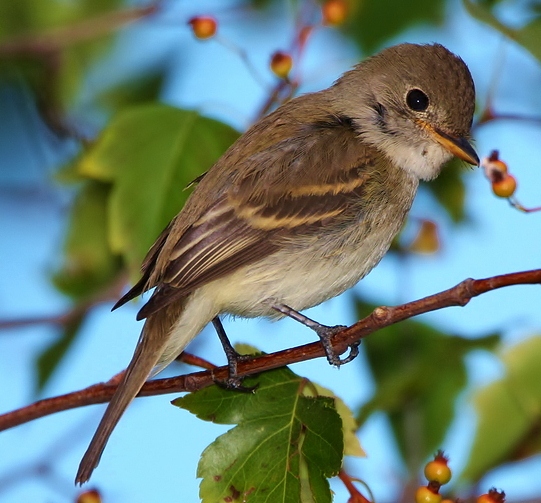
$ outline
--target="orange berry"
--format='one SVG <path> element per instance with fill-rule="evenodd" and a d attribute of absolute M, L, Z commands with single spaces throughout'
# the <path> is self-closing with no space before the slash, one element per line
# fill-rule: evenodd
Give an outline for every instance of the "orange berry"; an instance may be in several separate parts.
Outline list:
<path fill-rule="evenodd" d="M 424 472 L 425 476 L 429 482 L 436 482 L 442 485 L 446 484 L 450 481 L 452 474 L 445 457 L 436 456 L 434 460 L 427 463 L 425 466 Z"/>
<path fill-rule="evenodd" d="M 491 488 L 487 493 L 482 495 L 477 498 L 476 503 L 505 503 L 505 491 L 498 491 L 494 488 Z"/>
<path fill-rule="evenodd" d="M 493 183 L 497 182 L 504 178 L 508 172 L 508 167 L 506 163 L 502 161 L 499 157 L 499 153 L 497 150 L 493 150 L 490 155 L 482 160 L 481 165 L 484 169 L 486 177 Z"/>
<path fill-rule="evenodd" d="M 326 0 L 322 6 L 322 16 L 324 25 L 333 26 L 337 26 L 343 23 L 346 19 L 348 15 L 348 5 L 346 0 Z"/>
<path fill-rule="evenodd" d="M 435 493 L 425 486 L 420 486 L 417 490 L 415 496 L 415 503 L 441 503 L 443 497 L 439 493 Z"/>
<path fill-rule="evenodd" d="M 291 70 L 293 65 L 293 61 L 291 55 L 287 53 L 278 51 L 272 55 L 271 60 L 270 66 L 275 75 L 281 78 L 286 78 L 289 74 Z"/>
<path fill-rule="evenodd" d="M 501 160 L 497 159 L 498 160 L 491 160 L 491 168 L 503 174 L 506 174 L 508 170 L 507 164 Z"/>
<path fill-rule="evenodd" d="M 96 490 L 87 490 L 89 491 L 85 491 L 79 495 L 77 499 L 77 503 L 101 503 L 102 499 L 100 493 Z"/>
<path fill-rule="evenodd" d="M 511 197 L 514 193 L 516 189 L 517 185 L 516 179 L 510 174 L 506 174 L 500 179 L 492 182 L 492 189 L 495 195 L 499 197 L 506 198 Z"/>
<path fill-rule="evenodd" d="M 202 39 L 207 39 L 215 35 L 217 28 L 217 22 L 214 17 L 208 16 L 198 16 L 191 18 L 188 22 L 191 26 L 194 34 L 197 38 Z"/>

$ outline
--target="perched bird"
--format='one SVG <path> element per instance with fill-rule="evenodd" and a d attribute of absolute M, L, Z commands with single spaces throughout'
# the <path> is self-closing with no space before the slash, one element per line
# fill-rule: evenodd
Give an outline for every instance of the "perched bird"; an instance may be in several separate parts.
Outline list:
<path fill-rule="evenodd" d="M 318 304 L 352 287 L 380 261 L 398 232 L 413 201 L 420 180 L 434 179 L 452 155 L 477 166 L 479 159 L 468 141 L 475 104 L 474 83 L 465 62 L 440 45 L 401 44 L 387 49 L 352 68 L 327 89 L 293 99 L 263 118 L 242 135 L 202 178 L 185 205 L 152 246 L 142 266 L 142 278 L 115 307 L 153 288 L 154 292 L 137 317 L 146 320 L 133 357 L 82 460 L 75 481 L 80 484 L 88 480 L 99 461 L 110 434 L 127 407 L 148 378 L 172 362 L 211 320 L 219 327 L 218 315 L 226 313 L 244 317 L 281 317 L 284 313 L 303 319 L 297 312 Z M 333 353 L 326 328 L 318 325 L 330 362 L 338 365 L 343 362 Z"/>

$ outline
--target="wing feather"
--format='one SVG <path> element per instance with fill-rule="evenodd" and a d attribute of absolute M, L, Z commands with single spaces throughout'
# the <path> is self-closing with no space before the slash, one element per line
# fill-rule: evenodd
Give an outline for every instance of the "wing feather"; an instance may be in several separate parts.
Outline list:
<path fill-rule="evenodd" d="M 277 251 L 294 235 L 321 232 L 322 227 L 336 223 L 337 219 L 361 218 L 359 211 L 368 176 L 366 167 L 375 161 L 375 155 L 359 139 L 350 121 L 330 116 L 311 125 L 300 125 L 294 142 L 291 137 L 278 139 L 269 146 L 238 160 L 238 169 L 233 171 L 225 190 L 217 191 L 217 200 L 208 202 L 191 224 L 175 235 L 175 226 L 169 227 L 169 234 L 158 251 L 145 261 L 147 269 L 154 271 L 147 283 L 148 288 L 157 287 L 147 303 L 138 314 L 139 319 L 149 316 L 170 303 L 187 295 L 197 288 Z M 194 191 L 193 198 L 204 183 L 212 183 L 213 176 L 223 185 L 220 175 L 213 174 L 213 167 Z M 175 220 L 182 220 L 184 210 Z M 235 175 L 242 171 L 242 178 Z M 352 215 L 352 206 L 357 214 Z"/>

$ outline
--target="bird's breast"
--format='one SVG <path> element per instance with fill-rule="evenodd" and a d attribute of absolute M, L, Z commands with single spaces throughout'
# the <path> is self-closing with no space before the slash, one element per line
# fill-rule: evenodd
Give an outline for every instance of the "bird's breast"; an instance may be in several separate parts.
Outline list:
<path fill-rule="evenodd" d="M 297 310 L 306 309 L 338 295 L 353 286 L 376 266 L 389 248 L 394 237 L 401 227 L 413 200 L 415 189 L 410 194 L 395 200 L 389 199 L 386 204 L 360 209 L 356 216 L 350 211 L 351 218 L 337 227 L 321 228 L 319 232 L 292 237 L 276 252 L 260 261 L 242 267 L 231 276 L 218 280 L 219 285 L 209 285 L 209 292 L 220 297 L 217 301 L 221 311 L 245 317 L 265 316 L 275 318 L 281 316 L 269 306 L 272 302 L 285 304 Z"/>

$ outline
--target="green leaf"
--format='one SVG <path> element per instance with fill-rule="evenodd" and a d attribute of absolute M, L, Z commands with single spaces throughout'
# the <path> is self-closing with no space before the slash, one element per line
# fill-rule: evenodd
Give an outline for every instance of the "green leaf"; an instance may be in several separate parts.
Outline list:
<path fill-rule="evenodd" d="M 137 278 L 141 261 L 157 236 L 182 207 L 188 195 L 184 189 L 193 179 L 209 168 L 238 137 L 238 133 L 230 127 L 217 121 L 202 117 L 197 112 L 183 110 L 160 104 L 148 104 L 129 108 L 118 114 L 105 129 L 96 143 L 79 161 L 78 171 L 85 176 L 113 184 L 109 205 L 109 241 L 113 252 L 123 255 L 133 276 Z"/>
<path fill-rule="evenodd" d="M 443 23 L 446 4 L 446 0 L 364 0 L 360 2 L 352 2 L 352 12 L 350 18 L 344 27 L 345 31 L 359 44 L 362 50 L 371 53 L 377 49 L 385 42 L 408 28 L 428 23 L 438 25 Z"/>
<path fill-rule="evenodd" d="M 470 15 L 482 22 L 489 25 L 526 49 L 536 58 L 541 61 L 541 18 L 534 2 L 531 3 L 530 12 L 528 13 L 533 19 L 521 28 L 511 28 L 500 21 L 492 11 L 495 6 L 495 2 L 478 2 L 471 0 L 463 0 L 464 5 Z"/>
<path fill-rule="evenodd" d="M 270 7 L 273 3 L 277 3 L 276 0 L 248 0 L 251 5 L 251 6 L 257 9 L 262 9 Z"/>
<path fill-rule="evenodd" d="M 59 271 L 54 274 L 52 279 L 56 287 L 64 293 L 78 299 L 85 298 L 106 286 L 120 270 L 121 264 L 119 258 L 112 253 L 109 246 L 107 232 L 107 205 L 110 194 L 110 185 L 88 180 L 83 185 L 73 204 L 71 212 L 69 225 L 64 246 L 64 261 Z"/>
<path fill-rule="evenodd" d="M 388 414 L 401 454 L 413 474 L 426 457 L 440 447 L 454 415 L 455 399 L 468 383 L 464 359 L 468 352 L 477 349 L 491 349 L 499 342 L 499 336 L 495 335 L 472 339 L 449 335 L 426 324 L 411 320 L 407 320 L 400 323 L 380 330 L 365 340 L 363 344 L 376 384 L 376 391 L 371 400 L 360 408 L 357 421 L 362 425 L 374 411 L 382 411 Z M 367 314 L 375 307 L 358 303 L 361 317 Z"/>
<path fill-rule="evenodd" d="M 58 365 L 61 361 L 71 346 L 84 320 L 84 315 L 82 314 L 64 324 L 62 332 L 57 340 L 43 351 L 39 355 L 36 360 L 37 378 L 37 383 L 38 391 L 42 390 Z"/>
<path fill-rule="evenodd" d="M 17 35 L 24 36 L 37 32 L 68 25 L 75 22 L 84 20 L 90 17 L 107 13 L 117 6 L 123 3 L 119 0 L 84 0 L 66 3 L 62 0 L 50 0 L 46 3 L 36 0 L 18 0 L 14 2 L 6 1 L 0 3 L 0 38 Z"/>
<path fill-rule="evenodd" d="M 0 44 L 5 46 L 10 57 L 0 58 L 0 80 L 15 78 L 18 85 L 21 80 L 31 89 L 39 104 L 40 112 L 48 124 L 60 132 L 65 134 L 65 125 L 58 119 L 73 97 L 88 68 L 108 49 L 115 30 L 111 24 L 117 17 L 113 9 L 123 3 L 119 0 L 84 0 L 73 2 L 66 2 L 62 0 L 52 0 L 45 2 L 37 0 L 0 1 Z"/>
<path fill-rule="evenodd" d="M 503 463 L 521 459 L 541 452 L 541 385 L 541 335 L 536 335 L 518 344 L 504 352 L 501 357 L 505 370 L 504 377 L 476 391 L 473 397 L 473 401 L 478 417 L 477 431 L 466 467 L 461 475 L 461 479 L 475 483 L 491 469 Z"/>
<path fill-rule="evenodd" d="M 136 104 L 145 103 L 158 100 L 160 95 L 167 70 L 163 64 L 162 66 L 152 69 L 145 74 L 140 75 L 135 78 L 131 77 L 128 81 L 122 82 L 114 87 L 103 92 L 98 98 L 99 103 L 112 110 L 119 110 L 128 106 L 132 106 Z"/>
<path fill-rule="evenodd" d="M 318 395 L 333 398 L 336 409 L 342 419 L 344 439 L 344 455 L 360 457 L 364 457 L 367 455 L 362 448 L 356 433 L 358 429 L 358 425 L 353 413 L 351 410 L 340 397 L 336 396 L 332 391 L 318 384 L 313 383 L 317 391 Z"/>
<path fill-rule="evenodd" d="M 234 428 L 219 437 L 203 452 L 198 468 L 198 476 L 202 478 L 199 495 L 204 503 L 215 503 L 219 501 L 241 501 L 249 496 L 250 503 L 267 502 L 314 502 L 318 503 L 331 502 L 331 492 L 326 478 L 336 475 L 340 469 L 344 447 L 341 419 L 335 408 L 333 399 L 316 395 L 315 390 L 311 384 L 287 369 L 278 369 L 246 380 L 246 386 L 259 384 L 254 394 L 236 392 L 213 386 L 177 399 L 173 403 L 192 412 L 202 419 L 221 424 L 237 424 Z"/>

